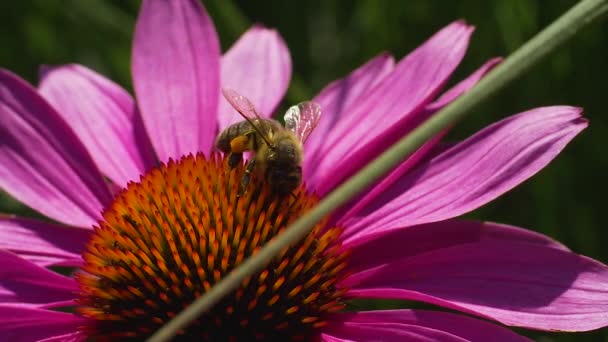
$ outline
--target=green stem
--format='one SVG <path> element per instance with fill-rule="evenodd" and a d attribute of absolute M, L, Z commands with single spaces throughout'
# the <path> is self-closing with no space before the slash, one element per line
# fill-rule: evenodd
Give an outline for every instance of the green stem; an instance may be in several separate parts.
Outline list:
<path fill-rule="evenodd" d="M 274 240 L 268 243 L 255 255 L 247 259 L 237 268 L 230 273 L 203 296 L 198 299 L 155 333 L 148 341 L 156 342 L 169 340 L 180 329 L 185 327 L 238 287 L 245 278 L 259 271 L 274 257 L 289 245 L 296 242 L 310 232 L 316 223 L 336 209 L 347 202 L 365 188 L 376 181 L 417 149 L 426 141 L 465 116 L 476 106 L 496 93 L 536 64 L 543 58 L 570 39 L 583 28 L 595 21 L 608 11 L 608 0 L 583 0 L 517 50 L 483 79 L 471 90 L 456 100 L 420 126 L 407 136 L 403 138 L 327 196 L 312 210 L 298 219 Z"/>

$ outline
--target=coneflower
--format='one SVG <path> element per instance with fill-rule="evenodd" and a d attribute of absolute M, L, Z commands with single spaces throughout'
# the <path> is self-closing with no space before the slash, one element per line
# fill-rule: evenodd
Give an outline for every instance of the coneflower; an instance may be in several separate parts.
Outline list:
<path fill-rule="evenodd" d="M 286 91 L 292 66 L 288 50 L 277 32 L 256 25 L 221 57 L 214 25 L 197 0 L 145 0 L 137 22 L 133 54 L 133 77 L 137 104 L 124 89 L 86 67 L 75 65 L 45 68 L 38 91 L 8 71 L 0 71 L 0 188 L 57 223 L 7 216 L 0 217 L 0 337 L 10 341 L 143 340 L 201 295 L 335 187 L 386 148 L 475 84 L 500 59 L 493 59 L 437 99 L 440 90 L 463 57 L 473 28 L 460 20 L 445 27 L 396 65 L 389 55 L 378 56 L 349 75 L 330 84 L 314 100 L 324 109 L 321 121 L 304 146 L 303 183 L 293 196 L 278 197 L 255 171 L 246 193 L 238 192 L 243 168 L 229 168 L 221 155 L 212 154 L 212 145 L 217 133 L 240 118 L 219 95 L 221 86 L 235 89 L 250 99 L 262 114 L 270 116 Z M 608 270 L 602 263 L 573 253 L 548 237 L 519 228 L 499 224 L 453 219 L 489 202 L 524 181 L 548 164 L 587 124 L 579 107 L 541 107 L 504 119 L 457 144 L 439 145 L 439 135 L 346 207 L 319 224 L 307 238 L 283 251 L 262 271 L 248 278 L 241 287 L 177 335 L 179 340 L 243 340 L 400 341 L 404 340 L 481 341 L 526 340 L 500 324 L 540 330 L 583 331 L 608 326 Z M 425 302 L 437 308 L 361 311 L 360 299 L 395 299 Z"/>

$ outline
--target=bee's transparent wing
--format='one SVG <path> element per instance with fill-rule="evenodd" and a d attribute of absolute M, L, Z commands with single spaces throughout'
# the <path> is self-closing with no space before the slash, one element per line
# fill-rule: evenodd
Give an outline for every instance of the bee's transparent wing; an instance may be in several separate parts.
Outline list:
<path fill-rule="evenodd" d="M 222 88 L 222 94 L 235 110 L 242 116 L 246 119 L 251 120 L 255 120 L 260 119 L 260 117 L 251 101 L 244 96 L 240 94 L 234 90 L 229 88 Z"/>
<path fill-rule="evenodd" d="M 259 135 L 265 142 L 268 146 L 272 146 L 271 142 L 265 131 L 261 126 L 262 119 L 257 112 L 254 106 L 249 99 L 232 89 L 226 88 L 222 88 L 222 94 L 235 110 L 248 121 L 251 126 Z"/>
<path fill-rule="evenodd" d="M 285 126 L 288 130 L 292 131 L 299 139 L 300 141 L 305 142 L 308 137 L 317 125 L 322 113 L 320 105 L 314 102 L 306 101 L 293 106 L 289 108 L 284 116 Z"/>

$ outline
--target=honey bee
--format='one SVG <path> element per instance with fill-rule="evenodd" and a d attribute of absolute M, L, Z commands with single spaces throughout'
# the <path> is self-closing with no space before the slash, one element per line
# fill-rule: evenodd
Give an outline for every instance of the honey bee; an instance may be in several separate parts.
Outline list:
<path fill-rule="evenodd" d="M 243 160 L 243 152 L 250 151 L 254 152 L 254 156 L 247 162 L 245 173 L 242 180 L 240 194 L 244 192 L 250 180 L 250 175 L 254 168 L 261 174 L 274 192 L 283 195 L 291 193 L 299 186 L 302 180 L 302 174 L 303 144 L 317 125 L 321 115 L 321 109 L 318 104 L 310 101 L 300 103 L 289 108 L 284 116 L 285 126 L 274 120 L 261 118 L 252 103 L 245 97 L 230 89 L 222 89 L 223 95 L 232 106 L 245 120 L 234 124 L 228 127 L 219 134 L 215 142 L 216 148 L 228 155 L 228 163 L 231 168 L 235 167 Z"/>

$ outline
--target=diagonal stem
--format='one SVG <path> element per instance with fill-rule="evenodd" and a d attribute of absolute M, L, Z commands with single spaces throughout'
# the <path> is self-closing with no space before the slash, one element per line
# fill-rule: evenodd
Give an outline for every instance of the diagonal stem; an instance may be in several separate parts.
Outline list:
<path fill-rule="evenodd" d="M 150 337 L 148 341 L 157 342 L 170 340 L 178 330 L 186 326 L 238 287 L 245 278 L 259 271 L 276 255 L 287 246 L 294 243 L 308 234 L 317 222 L 348 201 L 369 185 L 376 181 L 412 153 L 426 141 L 465 116 L 476 106 L 494 95 L 545 57 L 576 35 L 582 29 L 599 19 L 608 12 L 608 0 L 583 0 L 522 46 L 491 72 L 471 90 L 459 98 L 421 125 L 410 134 L 399 141 L 332 192 L 307 214 L 299 218 L 280 235 L 266 245 L 255 255 L 246 260 L 217 284 L 203 296 L 198 299 Z"/>

